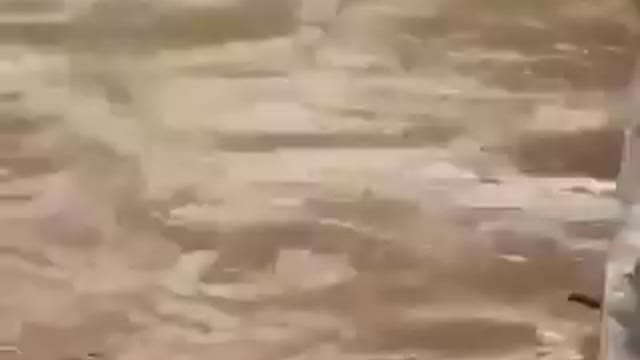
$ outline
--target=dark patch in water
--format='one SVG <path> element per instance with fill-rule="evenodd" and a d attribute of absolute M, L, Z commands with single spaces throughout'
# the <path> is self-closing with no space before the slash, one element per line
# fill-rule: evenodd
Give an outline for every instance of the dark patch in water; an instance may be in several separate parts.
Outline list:
<path fill-rule="evenodd" d="M 241 152 L 255 152 L 274 151 L 280 148 L 413 148 L 446 144 L 460 133 L 459 129 L 421 125 L 412 127 L 398 134 L 387 134 L 376 132 L 331 133 L 327 134 L 318 133 L 276 134 L 257 133 L 247 134 L 219 134 L 215 136 L 216 141 L 215 146 L 223 150 Z"/>
<path fill-rule="evenodd" d="M 520 138 L 513 147 L 513 151 L 510 156 L 520 171 L 532 176 L 556 176 L 560 177 L 577 176 L 587 176 L 599 179 L 615 179 L 619 171 L 622 153 L 623 131 L 616 129 L 606 128 L 602 129 L 591 129 L 564 133 L 552 132 L 538 132 L 527 134 Z"/>

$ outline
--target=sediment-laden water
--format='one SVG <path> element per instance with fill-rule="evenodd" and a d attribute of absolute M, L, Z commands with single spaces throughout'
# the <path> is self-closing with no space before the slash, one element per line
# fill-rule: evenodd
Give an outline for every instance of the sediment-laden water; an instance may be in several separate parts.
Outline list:
<path fill-rule="evenodd" d="M 0 359 L 64 360 L 73 358 L 269 360 L 290 359 L 596 359 L 599 314 L 565 300 L 572 290 L 599 296 L 604 253 L 617 225 L 618 206 L 612 195 L 621 152 L 620 118 L 625 115 L 623 96 L 633 72 L 639 20 L 632 5 L 621 1 L 313 0 L 118 1 L 4 0 L 0 4 L 0 339 L 7 347 Z"/>

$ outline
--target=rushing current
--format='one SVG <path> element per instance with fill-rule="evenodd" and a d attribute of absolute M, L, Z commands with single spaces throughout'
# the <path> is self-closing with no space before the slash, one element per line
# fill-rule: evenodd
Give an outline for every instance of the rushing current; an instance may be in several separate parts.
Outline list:
<path fill-rule="evenodd" d="M 611 0 L 1 0 L 0 9 L 0 359 L 43 360 L 94 359 L 140 360 L 209 359 L 251 360 L 596 359 L 600 326 L 598 312 L 566 300 L 573 291 L 601 298 L 605 255 L 622 217 L 614 186 L 623 152 L 623 131 L 633 117 L 634 72 L 640 20 L 631 1 Z"/>

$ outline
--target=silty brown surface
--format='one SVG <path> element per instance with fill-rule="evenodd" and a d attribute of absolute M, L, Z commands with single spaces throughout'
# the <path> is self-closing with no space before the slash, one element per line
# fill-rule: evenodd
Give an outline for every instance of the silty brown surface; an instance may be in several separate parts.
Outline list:
<path fill-rule="evenodd" d="M 299 359 L 465 359 L 596 358 L 599 314 L 565 300 L 573 290 L 598 296 L 605 248 L 617 225 L 612 185 L 619 161 L 621 135 L 607 117 L 609 94 L 615 97 L 627 85 L 635 55 L 633 5 L 614 1 L 446 1 L 237 1 L 112 1 L 67 3 L 39 0 L 2 2 L 0 13 L 0 282 L 0 340 L 9 346 L 0 359 L 198 359 L 209 357 L 244 360 Z"/>

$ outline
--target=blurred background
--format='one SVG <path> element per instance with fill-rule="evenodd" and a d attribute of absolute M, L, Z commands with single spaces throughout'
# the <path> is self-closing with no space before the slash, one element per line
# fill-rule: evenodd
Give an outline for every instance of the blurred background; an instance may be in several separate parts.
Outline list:
<path fill-rule="evenodd" d="M 622 0 L 393 0 L 0 0 L 0 294 L 0 359 L 190 359 L 219 358 L 232 360 L 321 359 L 351 360 L 466 359 L 596 359 L 600 314 L 565 300 L 572 290 L 600 297 L 604 254 L 616 226 L 615 178 L 620 162 L 622 135 L 620 128 L 633 109 L 626 96 L 633 75 L 639 21 L 632 3 Z"/>

